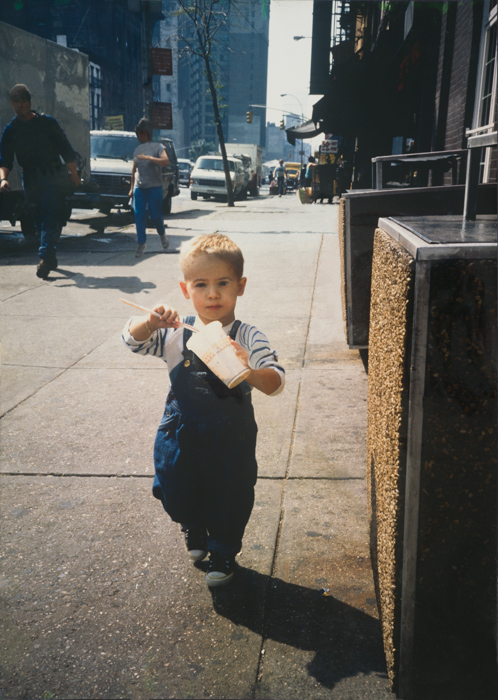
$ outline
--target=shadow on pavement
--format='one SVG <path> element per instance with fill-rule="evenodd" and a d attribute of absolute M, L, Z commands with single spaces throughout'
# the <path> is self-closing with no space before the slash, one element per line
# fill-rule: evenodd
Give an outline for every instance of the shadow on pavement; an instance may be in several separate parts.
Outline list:
<path fill-rule="evenodd" d="M 103 289 L 118 289 L 127 293 L 138 292 L 145 290 L 156 289 L 157 285 L 143 280 L 136 276 L 108 276 L 104 278 L 100 277 L 87 276 L 81 273 L 74 273 L 68 270 L 58 268 L 57 271 L 51 274 L 46 281 L 55 281 L 57 275 L 60 280 L 60 275 L 64 276 L 68 281 L 67 285 L 59 282 L 58 287 L 62 288 L 70 286 L 75 286 L 80 288 Z"/>
<path fill-rule="evenodd" d="M 315 657 L 308 665 L 309 674 L 324 686 L 331 689 L 342 679 L 360 674 L 374 673 L 387 680 L 386 669 L 383 652 L 380 622 L 369 615 L 319 591 L 293 584 L 244 568 L 239 568 L 236 579 L 228 588 L 211 590 L 215 612 L 238 625 L 242 625 L 264 637 L 295 648 L 315 652 Z"/>

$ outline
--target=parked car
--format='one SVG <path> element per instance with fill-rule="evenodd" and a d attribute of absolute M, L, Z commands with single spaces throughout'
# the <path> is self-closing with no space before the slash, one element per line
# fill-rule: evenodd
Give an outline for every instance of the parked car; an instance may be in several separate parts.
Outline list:
<path fill-rule="evenodd" d="M 94 192 L 88 197 L 86 204 L 82 202 L 79 206 L 84 207 L 95 207 L 106 213 L 115 207 L 130 208 L 129 195 L 133 157 L 133 153 L 139 142 L 134 132 L 116 131 L 90 131 L 91 159 L 91 180 L 94 186 Z M 172 197 L 179 195 L 179 174 L 176 154 L 173 142 L 169 139 L 161 139 L 170 161 L 169 165 L 162 168 L 163 176 L 163 210 L 166 215 L 171 212 Z"/>
<path fill-rule="evenodd" d="M 191 183 L 191 199 L 194 200 L 200 195 L 207 199 L 214 197 L 226 199 L 227 193 L 223 161 L 222 156 L 201 156 L 197 160 L 191 174 L 190 185 Z M 247 195 L 248 175 L 241 160 L 234 157 L 228 157 L 228 162 L 233 186 L 234 196 L 237 198 L 243 198 Z"/>
<path fill-rule="evenodd" d="M 184 159 L 178 158 L 179 180 L 179 184 L 188 187 L 190 186 L 190 178 L 191 172 L 194 166 L 188 159 Z"/>

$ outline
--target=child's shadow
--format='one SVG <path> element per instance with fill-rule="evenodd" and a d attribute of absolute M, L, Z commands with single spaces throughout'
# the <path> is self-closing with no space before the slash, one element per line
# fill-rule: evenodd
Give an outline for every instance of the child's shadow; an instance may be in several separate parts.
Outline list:
<path fill-rule="evenodd" d="M 264 637 L 299 649 L 315 651 L 315 657 L 308 665 L 308 671 L 320 684 L 331 689 L 342 679 L 360 674 L 376 673 L 385 678 L 387 692 L 387 677 L 382 642 L 380 622 L 369 615 L 319 591 L 286 582 L 240 567 L 237 572 L 237 577 L 229 587 L 220 589 L 211 589 L 215 611 L 238 625 L 242 625 Z"/>

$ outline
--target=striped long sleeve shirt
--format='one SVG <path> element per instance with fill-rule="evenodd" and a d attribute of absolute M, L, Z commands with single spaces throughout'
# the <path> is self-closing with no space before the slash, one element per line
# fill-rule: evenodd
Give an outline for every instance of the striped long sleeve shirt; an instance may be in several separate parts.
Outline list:
<path fill-rule="evenodd" d="M 129 331 L 131 318 L 126 324 L 122 334 L 122 340 L 131 351 L 141 355 L 156 357 L 167 363 L 169 374 L 179 364 L 183 361 L 183 328 L 175 329 L 160 329 L 156 331 L 145 341 L 136 341 Z M 236 333 L 235 341 L 249 354 L 249 365 L 251 369 L 272 368 L 279 374 L 281 382 L 277 390 L 270 395 L 275 396 L 283 390 L 285 383 L 285 369 L 279 362 L 276 352 L 272 350 L 266 336 L 254 326 L 242 322 Z M 222 329 L 228 334 L 233 324 L 229 324 Z"/>

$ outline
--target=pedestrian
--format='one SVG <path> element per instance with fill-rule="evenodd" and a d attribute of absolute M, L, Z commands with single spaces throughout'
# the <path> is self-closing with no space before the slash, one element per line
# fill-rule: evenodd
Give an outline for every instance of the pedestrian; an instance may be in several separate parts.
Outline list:
<path fill-rule="evenodd" d="M 169 165 L 169 159 L 163 144 L 152 142 L 152 127 L 149 121 L 143 118 L 138 123 L 135 130 L 140 143 L 134 151 L 129 195 L 132 199 L 137 235 L 137 243 L 136 258 L 142 257 L 146 248 L 146 230 L 147 208 L 152 223 L 157 230 L 164 250 L 170 246 L 165 230 L 162 207 L 163 196 L 162 177 L 162 167 Z"/>
<path fill-rule="evenodd" d="M 160 316 L 133 317 L 126 325 L 123 334 L 124 343 L 135 353 L 159 357 L 167 363 L 171 384 L 163 417 L 157 432 L 154 449 L 155 478 L 152 491 L 172 520 L 181 524 L 189 556 L 193 562 L 200 561 L 210 554 L 206 580 L 209 587 L 227 585 L 234 576 L 236 555 L 241 549 L 244 531 L 253 507 L 257 468 L 255 453 L 257 428 L 251 401 L 251 391 L 253 387 L 268 395 L 276 395 L 284 389 L 285 373 L 265 335 L 252 325 L 235 320 L 236 299 L 243 295 L 247 281 L 243 274 L 243 255 L 237 245 L 224 234 L 208 234 L 189 240 L 180 251 L 180 267 L 184 278 L 180 285 L 183 295 L 192 302 L 197 315 L 181 320 L 198 328 L 217 319 L 232 340 L 237 356 L 252 370 L 246 380 L 230 390 L 185 345 L 193 331 L 178 327 L 179 317 L 177 311 L 161 303 L 153 308 Z"/>
<path fill-rule="evenodd" d="M 308 163 L 306 167 L 305 176 L 305 187 L 311 187 L 312 185 L 313 174 L 313 170 L 316 166 L 316 161 L 314 156 L 310 155 L 308 159 Z"/>
<path fill-rule="evenodd" d="M 284 191 L 285 179 L 286 174 L 285 173 L 285 169 L 283 163 L 283 159 L 279 160 L 279 165 L 275 168 L 273 176 L 277 181 L 278 189 L 278 193 L 280 197 Z"/>
<path fill-rule="evenodd" d="M 8 178 L 13 168 L 15 155 L 22 170 L 23 187 L 29 210 L 32 216 L 39 241 L 39 261 L 36 271 L 38 277 L 46 280 L 51 270 L 57 269 L 56 245 L 65 221 L 65 197 L 69 190 L 77 187 L 81 183 L 76 164 L 76 155 L 58 122 L 50 116 L 33 111 L 31 107 L 31 93 L 25 84 L 17 84 L 11 90 L 9 94 L 11 104 L 16 115 L 4 128 L 0 142 L 0 191 L 5 192 L 10 189 Z"/>

